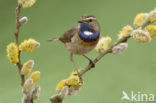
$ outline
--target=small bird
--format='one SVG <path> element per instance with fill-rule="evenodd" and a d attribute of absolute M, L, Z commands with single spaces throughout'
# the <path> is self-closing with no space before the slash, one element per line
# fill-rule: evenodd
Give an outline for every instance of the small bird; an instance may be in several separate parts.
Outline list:
<path fill-rule="evenodd" d="M 73 54 L 77 55 L 81 55 L 85 57 L 85 58 L 89 60 L 93 67 L 95 66 L 93 61 L 84 54 L 86 54 L 95 48 L 95 47 L 99 40 L 100 36 L 100 26 L 97 20 L 94 15 L 86 14 L 88 15 L 83 15 L 78 22 L 78 24 L 73 27 L 64 33 L 64 34 L 57 38 L 53 38 L 47 41 L 60 41 L 65 44 L 66 47 L 70 53 L 70 59 L 81 80 L 82 80 L 80 73 L 79 73 L 77 68 L 74 62 L 73 58 Z"/>

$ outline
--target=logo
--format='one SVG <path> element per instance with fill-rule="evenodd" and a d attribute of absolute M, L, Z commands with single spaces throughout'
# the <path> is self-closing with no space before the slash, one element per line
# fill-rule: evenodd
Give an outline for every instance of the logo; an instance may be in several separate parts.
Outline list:
<path fill-rule="evenodd" d="M 149 102 L 154 101 L 154 94 L 150 93 L 149 94 L 145 93 L 137 92 L 136 93 L 133 91 L 132 90 L 129 94 L 124 91 L 122 93 L 123 96 L 121 97 L 121 101 L 125 100 L 132 101 L 136 101 L 141 102 L 139 101 L 143 102 L 144 101 Z"/>

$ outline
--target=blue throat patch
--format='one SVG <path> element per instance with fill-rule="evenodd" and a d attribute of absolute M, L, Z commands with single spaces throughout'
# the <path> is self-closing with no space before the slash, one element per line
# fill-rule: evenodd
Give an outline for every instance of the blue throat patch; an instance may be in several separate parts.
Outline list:
<path fill-rule="evenodd" d="M 96 41 L 99 37 L 100 33 L 99 32 L 95 32 L 95 31 L 92 26 L 86 23 L 84 23 L 80 25 L 79 37 L 80 37 L 83 41 L 88 42 Z"/>

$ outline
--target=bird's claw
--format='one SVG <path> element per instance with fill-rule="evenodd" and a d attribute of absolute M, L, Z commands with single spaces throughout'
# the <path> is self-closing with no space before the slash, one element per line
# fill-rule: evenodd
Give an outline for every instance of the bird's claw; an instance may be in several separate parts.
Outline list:
<path fill-rule="evenodd" d="M 95 65 L 94 61 L 90 60 L 89 59 L 89 63 L 93 69 L 95 66 Z"/>
<path fill-rule="evenodd" d="M 79 75 L 80 83 L 83 83 L 83 80 L 81 75 L 77 70 L 78 77 Z"/>

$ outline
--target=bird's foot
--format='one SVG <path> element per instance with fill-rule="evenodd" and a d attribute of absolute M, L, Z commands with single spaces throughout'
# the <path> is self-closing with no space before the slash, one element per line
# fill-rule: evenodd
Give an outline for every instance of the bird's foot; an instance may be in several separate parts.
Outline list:
<path fill-rule="evenodd" d="M 90 64 L 93 69 L 95 66 L 94 60 L 93 62 L 90 58 L 89 62 L 89 66 Z"/>
<path fill-rule="evenodd" d="M 85 58 L 89 60 L 89 66 L 90 64 L 92 69 L 93 67 L 94 69 L 95 65 L 94 61 L 85 55 L 83 55 Z"/>
<path fill-rule="evenodd" d="M 83 80 L 81 75 L 77 70 L 78 77 L 79 75 L 80 83 L 83 83 Z"/>

